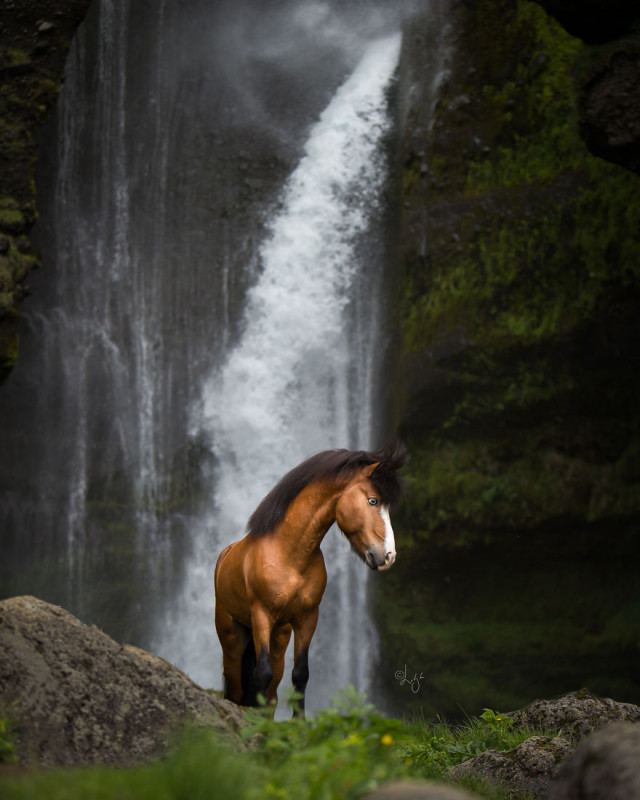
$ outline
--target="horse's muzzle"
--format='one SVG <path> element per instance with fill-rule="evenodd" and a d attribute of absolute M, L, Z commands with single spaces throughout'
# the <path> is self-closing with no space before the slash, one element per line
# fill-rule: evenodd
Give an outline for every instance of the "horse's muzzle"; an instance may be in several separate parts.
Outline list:
<path fill-rule="evenodd" d="M 383 560 L 381 555 L 371 550 L 367 552 L 365 560 L 368 566 L 372 569 L 378 571 L 384 571 L 389 569 L 393 564 L 395 562 L 396 556 L 395 552 L 387 552 Z"/>

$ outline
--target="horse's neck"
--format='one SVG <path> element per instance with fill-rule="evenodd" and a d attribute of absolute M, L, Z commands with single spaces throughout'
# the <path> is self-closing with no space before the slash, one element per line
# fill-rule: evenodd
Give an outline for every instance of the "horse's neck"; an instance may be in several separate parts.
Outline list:
<path fill-rule="evenodd" d="M 344 487 L 341 483 L 321 482 L 312 483 L 305 487 L 291 503 L 281 527 L 281 535 L 289 539 L 299 553 L 313 553 L 320 545 L 322 540 L 336 518 L 336 507 Z"/>

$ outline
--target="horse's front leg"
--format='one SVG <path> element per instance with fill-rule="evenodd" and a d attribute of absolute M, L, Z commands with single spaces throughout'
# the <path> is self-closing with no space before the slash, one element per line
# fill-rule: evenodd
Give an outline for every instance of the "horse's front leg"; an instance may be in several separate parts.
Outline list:
<path fill-rule="evenodd" d="M 254 673 L 254 682 L 256 694 L 261 694 L 265 700 L 269 700 L 269 690 L 273 677 L 270 655 L 270 643 L 273 624 L 270 616 L 262 606 L 256 603 L 252 607 L 251 612 L 252 630 L 257 661 Z"/>
<path fill-rule="evenodd" d="M 292 629 L 291 624 L 281 625 L 275 625 L 271 635 L 270 656 L 270 661 L 273 673 L 267 696 L 267 703 L 276 705 L 278 698 L 277 690 L 284 673 L 286 651 L 291 637 Z"/>
<path fill-rule="evenodd" d="M 294 665 L 292 673 L 293 688 L 299 696 L 294 705 L 293 710 L 294 717 L 305 718 L 305 692 L 309 677 L 308 655 L 310 643 L 317 625 L 319 610 L 317 605 L 300 619 L 294 623 Z"/>

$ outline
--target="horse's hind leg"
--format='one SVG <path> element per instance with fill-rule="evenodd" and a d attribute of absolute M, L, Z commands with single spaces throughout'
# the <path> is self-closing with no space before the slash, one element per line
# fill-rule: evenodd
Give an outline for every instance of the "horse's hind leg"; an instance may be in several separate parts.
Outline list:
<path fill-rule="evenodd" d="M 257 706 L 257 692 L 255 682 L 255 670 L 257 662 L 253 641 L 250 629 L 247 629 L 248 640 L 242 657 L 241 670 L 242 696 L 242 705 L 247 706 Z"/>
<path fill-rule="evenodd" d="M 239 705 L 243 703 L 242 668 L 243 656 L 248 644 L 251 640 L 250 631 L 245 627 L 235 622 L 227 612 L 216 602 L 215 617 L 216 629 L 221 643 L 223 654 L 223 672 L 225 684 L 225 697 Z"/>

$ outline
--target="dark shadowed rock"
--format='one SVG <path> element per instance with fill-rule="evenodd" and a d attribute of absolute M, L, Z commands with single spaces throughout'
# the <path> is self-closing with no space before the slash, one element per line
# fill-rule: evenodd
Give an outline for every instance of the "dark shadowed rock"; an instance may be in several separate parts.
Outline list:
<path fill-rule="evenodd" d="M 571 34 L 596 47 L 592 47 L 578 58 L 580 76 L 576 82 L 581 134 L 590 150 L 596 155 L 640 174 L 640 3 L 625 0 L 537 0 Z"/>
<path fill-rule="evenodd" d="M 592 69 L 578 96 L 578 106 L 580 117 L 580 131 L 590 150 L 597 155 L 640 174 L 640 39 L 633 41 L 622 41 L 600 58 Z"/>
<path fill-rule="evenodd" d="M 518 726 L 525 726 L 540 730 L 562 730 L 564 735 L 575 740 L 586 736 L 596 729 L 602 728 L 614 721 L 640 722 L 640 707 L 632 704 L 617 702 L 608 698 L 599 698 L 585 689 L 569 693 L 555 699 L 545 700 L 536 700 L 524 709 L 508 714 Z"/>
<path fill-rule="evenodd" d="M 123 765 L 147 761 L 165 752 L 169 735 L 187 722 L 209 726 L 234 739 L 244 719 L 237 707 L 198 686 L 186 675 L 163 659 L 132 646 L 120 645 L 94 626 L 86 626 L 63 609 L 32 597 L 17 597 L 0 602 L 0 704 L 17 720 L 20 739 L 19 755 L 21 762 L 69 766 L 99 763 Z"/>
<path fill-rule="evenodd" d="M 512 750 L 504 752 L 491 750 L 452 768 L 449 773 L 455 780 L 465 776 L 476 776 L 495 784 L 507 786 L 513 792 L 528 792 L 537 797 L 543 796 L 559 766 L 573 751 L 573 747 L 566 739 L 541 736 L 533 736 Z"/>
<path fill-rule="evenodd" d="M 536 0 L 549 13 L 556 18 L 565 29 L 574 36 L 578 37 L 591 44 L 602 43 L 620 36 L 629 30 L 633 24 L 640 16 L 640 5 L 632 0 Z"/>
<path fill-rule="evenodd" d="M 573 36 L 577 36 L 590 44 L 601 44 L 612 39 L 616 39 L 626 33 L 640 16 L 640 6 L 632 0 L 536 0 L 547 12 L 557 19 L 560 24 Z"/>
<path fill-rule="evenodd" d="M 548 800 L 573 800 L 577 798 L 584 800 L 627 800 L 640 797 L 640 726 L 629 723 L 615 723 L 589 737 L 578 745 L 574 754 L 561 766 L 548 794 Z"/>
<path fill-rule="evenodd" d="M 408 781 L 396 781 L 387 784 L 367 795 L 365 800 L 472 800 L 478 796 L 459 788 L 447 785 L 443 783 Z"/>

